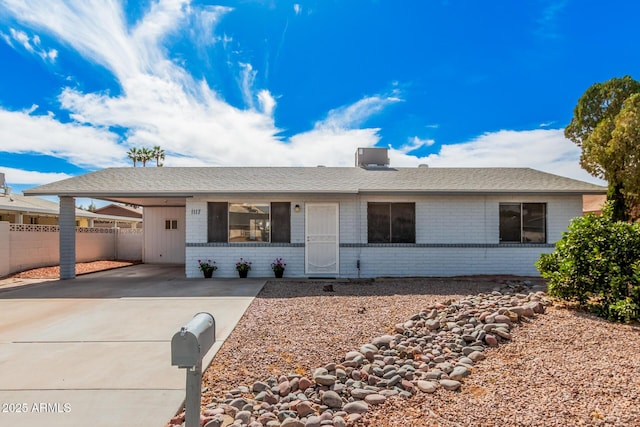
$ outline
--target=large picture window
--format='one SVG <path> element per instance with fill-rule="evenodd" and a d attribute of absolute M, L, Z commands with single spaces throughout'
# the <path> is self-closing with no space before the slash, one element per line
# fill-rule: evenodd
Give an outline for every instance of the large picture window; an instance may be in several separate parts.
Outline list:
<path fill-rule="evenodd" d="M 505 243 L 546 243 L 546 204 L 542 203 L 503 203 L 499 205 L 500 227 L 500 242 Z"/>
<path fill-rule="evenodd" d="M 231 243 L 244 242 L 267 242 L 290 243 L 290 202 L 261 203 L 251 202 L 242 203 L 210 202 L 208 206 L 208 242 L 227 242 Z"/>
<path fill-rule="evenodd" d="M 367 208 L 367 219 L 368 243 L 415 243 L 415 203 L 391 203 L 369 202 Z"/>
<path fill-rule="evenodd" d="M 242 203 L 229 203 L 229 242 L 268 242 L 270 230 L 270 208 L 269 204 Z"/>

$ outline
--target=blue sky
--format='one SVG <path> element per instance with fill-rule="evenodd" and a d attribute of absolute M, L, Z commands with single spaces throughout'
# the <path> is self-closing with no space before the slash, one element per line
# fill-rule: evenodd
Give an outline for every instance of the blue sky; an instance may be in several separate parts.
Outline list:
<path fill-rule="evenodd" d="M 591 84 L 627 74 L 638 79 L 640 34 L 637 30 L 640 3 L 620 0 L 509 1 L 417 0 L 326 0 L 304 1 L 270 0 L 206 1 L 170 0 L 146 1 L 88 0 L 0 1 L 0 168 L 14 191 L 107 167 L 132 165 L 125 152 L 132 147 L 161 146 L 166 152 L 165 166 L 241 165 L 256 166 L 351 166 L 356 147 L 390 147 L 391 165 L 529 167 L 599 183 L 578 167 L 579 149 L 562 136 L 578 98 Z"/>

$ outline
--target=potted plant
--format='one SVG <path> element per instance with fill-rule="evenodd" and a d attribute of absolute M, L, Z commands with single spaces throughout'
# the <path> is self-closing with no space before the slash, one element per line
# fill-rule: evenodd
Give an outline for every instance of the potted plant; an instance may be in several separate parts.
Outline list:
<path fill-rule="evenodd" d="M 248 274 L 248 273 L 251 269 L 251 262 L 247 261 L 242 258 L 240 258 L 239 262 L 237 262 L 235 267 L 239 274 L 240 279 L 241 278 L 246 278 Z"/>
<path fill-rule="evenodd" d="M 273 271 L 276 278 L 282 278 L 286 265 L 283 261 L 283 259 L 281 258 L 276 258 L 272 264 L 271 263 L 271 267 Z"/>
<path fill-rule="evenodd" d="M 213 274 L 214 271 L 217 270 L 217 266 L 215 265 L 215 261 L 207 260 L 206 261 L 198 260 L 199 268 L 203 273 L 205 278 L 211 278 Z"/>

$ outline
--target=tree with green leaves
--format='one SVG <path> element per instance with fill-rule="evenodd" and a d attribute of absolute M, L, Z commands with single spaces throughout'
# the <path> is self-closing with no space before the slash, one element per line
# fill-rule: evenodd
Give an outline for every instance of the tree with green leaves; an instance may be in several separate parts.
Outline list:
<path fill-rule="evenodd" d="M 156 167 L 162 167 L 163 165 L 162 161 L 165 159 L 165 151 L 159 146 L 157 145 L 153 147 L 152 152 L 153 158 L 155 159 L 156 163 Z"/>
<path fill-rule="evenodd" d="M 632 223 L 612 220 L 612 202 L 607 202 L 603 209 L 603 214 L 599 216 L 592 214 L 575 218 L 569 225 L 569 229 L 555 245 L 555 250 L 548 254 L 542 254 L 536 265 L 542 277 L 548 280 L 548 293 L 553 297 L 576 302 L 602 317 L 623 321 L 640 320 L 640 222 Z"/>
<path fill-rule="evenodd" d="M 640 187 L 638 172 L 640 141 L 637 137 L 639 131 L 638 120 L 640 113 L 640 100 L 633 95 L 640 94 L 640 83 L 629 76 L 625 76 L 592 85 L 580 98 L 574 110 L 574 115 L 570 123 L 565 129 L 565 136 L 579 146 L 582 150 L 580 161 L 582 167 L 593 176 L 606 180 L 609 186 L 607 198 L 613 203 L 613 220 L 628 220 L 630 212 L 635 211 L 634 207 Z"/>
<path fill-rule="evenodd" d="M 142 166 L 145 167 L 147 162 L 153 159 L 153 151 L 148 148 L 144 147 L 139 150 L 139 160 L 142 162 Z"/>
<path fill-rule="evenodd" d="M 612 133 L 611 144 L 613 150 L 620 153 L 625 153 L 623 157 L 619 160 L 622 165 L 619 175 L 619 179 L 623 183 L 626 206 L 631 219 L 636 220 L 640 215 L 640 105 L 640 92 L 632 95 L 626 100 L 624 105 L 620 112 L 616 117 L 615 123 L 615 127 Z"/>
<path fill-rule="evenodd" d="M 127 153 L 127 157 L 133 161 L 133 167 L 137 167 L 137 161 L 141 160 L 140 159 L 140 155 L 139 151 L 141 151 L 133 146 Z"/>

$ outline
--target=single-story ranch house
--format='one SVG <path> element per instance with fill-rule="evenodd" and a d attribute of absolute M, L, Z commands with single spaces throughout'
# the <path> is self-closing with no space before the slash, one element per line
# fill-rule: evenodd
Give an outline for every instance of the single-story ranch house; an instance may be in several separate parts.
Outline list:
<path fill-rule="evenodd" d="M 272 277 L 271 264 L 278 257 L 287 263 L 285 277 L 319 277 L 442 276 L 488 274 L 537 275 L 534 263 L 542 253 L 551 251 L 572 218 L 582 215 L 583 195 L 607 193 L 604 187 L 526 168 L 431 168 L 424 165 L 413 168 L 390 168 L 386 149 L 368 148 L 356 151 L 356 167 L 204 167 L 110 168 L 26 190 L 26 195 L 56 195 L 60 197 L 61 278 L 73 278 L 75 257 L 74 197 L 87 197 L 144 206 L 144 263 L 184 263 L 186 277 L 202 277 L 197 260 L 214 260 L 218 267 L 216 277 L 236 277 L 235 264 L 241 257 L 253 263 L 250 277 Z"/>

